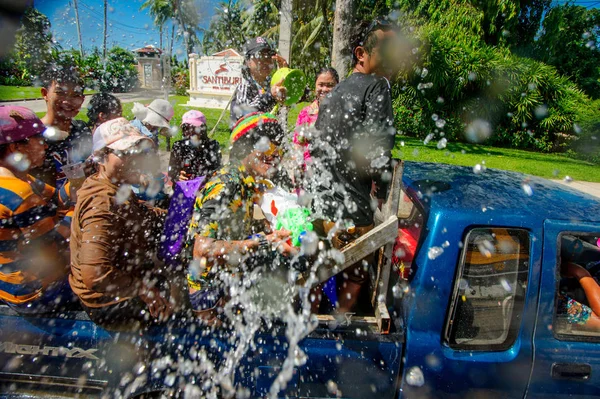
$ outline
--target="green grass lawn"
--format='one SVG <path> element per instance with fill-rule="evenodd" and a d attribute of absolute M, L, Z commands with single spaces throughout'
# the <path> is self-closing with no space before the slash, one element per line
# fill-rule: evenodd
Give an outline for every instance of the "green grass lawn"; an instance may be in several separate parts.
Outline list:
<path fill-rule="evenodd" d="M 449 142 L 446 148 L 439 150 L 435 140 L 426 145 L 420 140 L 403 136 L 398 137 L 393 155 L 398 158 L 413 161 L 435 162 L 473 167 L 484 162 L 486 167 L 513 171 L 551 179 L 561 179 L 568 175 L 575 180 L 595 182 L 600 182 L 600 165 L 572 158 L 559 154 L 547 154 L 513 149 L 493 147 L 462 143 Z"/>
<path fill-rule="evenodd" d="M 486 167 L 519 172 L 551 179 L 561 179 L 569 175 L 573 180 L 600 182 L 600 165 L 572 158 L 558 154 L 548 154 L 512 149 L 453 142 L 449 142 L 446 148 L 440 150 L 436 148 L 437 142 L 433 141 L 426 145 L 420 140 L 411 137 L 399 136 L 396 141 L 396 146 L 393 153 L 394 157 L 412 161 L 436 162 L 473 167 L 484 162 Z M 175 111 L 171 124 L 178 126 L 181 122 L 182 115 L 189 109 L 199 109 L 206 115 L 209 132 L 215 125 L 221 113 L 219 109 L 194 108 L 179 106 L 188 102 L 188 96 L 171 96 L 170 99 L 174 105 Z M 229 111 L 226 111 L 213 136 L 221 145 L 223 149 L 227 152 L 229 136 Z M 299 112 L 305 104 L 299 104 L 289 110 L 289 128 L 292 128 Z M 134 103 L 123 103 L 123 115 L 129 119 L 133 119 L 132 108 Z M 78 114 L 77 119 L 87 120 L 85 108 Z M 171 141 L 181 140 L 181 131 Z M 166 141 L 161 137 L 161 148 L 166 148 Z M 151 99 L 139 101 L 145 104 L 150 103 Z M 43 112 L 37 114 L 43 116 Z"/>
<path fill-rule="evenodd" d="M 0 86 L 0 100 L 9 101 L 15 101 L 25 99 L 43 98 L 40 92 L 40 87 L 33 87 L 29 86 L 25 87 L 15 86 Z M 96 91 L 89 90 L 85 90 L 84 94 L 92 94 Z"/>

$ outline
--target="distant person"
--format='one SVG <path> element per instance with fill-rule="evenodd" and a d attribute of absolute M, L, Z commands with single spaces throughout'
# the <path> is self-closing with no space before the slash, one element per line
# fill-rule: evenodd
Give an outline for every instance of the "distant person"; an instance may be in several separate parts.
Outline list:
<path fill-rule="evenodd" d="M 51 186 L 60 189 L 66 182 L 66 177 L 62 170 L 62 165 L 73 164 L 85 161 L 92 153 L 92 136 L 91 131 L 86 122 L 74 119 L 79 112 L 84 100 L 84 83 L 75 67 L 61 64 L 49 64 L 41 77 L 42 83 L 41 93 L 47 105 L 47 112 L 41 120 L 48 128 L 44 134 L 48 146 L 45 163 L 41 167 L 31 170 L 32 174 Z"/>
<path fill-rule="evenodd" d="M 332 245 L 339 249 L 365 234 L 374 227 L 374 213 L 378 203 L 386 197 L 392 170 L 391 151 L 394 145 L 395 135 L 390 80 L 399 71 L 401 54 L 396 50 L 401 46 L 397 30 L 392 24 L 382 20 L 360 22 L 350 40 L 353 71 L 349 77 L 337 85 L 332 92 L 321 101 L 315 126 L 315 137 L 310 145 L 312 164 L 307 182 L 315 198 L 313 204 L 316 212 L 323 215 L 322 223 L 315 222 L 315 230 L 325 236 L 334 228 Z M 368 282 L 368 272 L 361 261 L 343 273 L 340 279 L 339 312 L 353 311 L 361 290 Z M 374 195 L 378 201 L 371 200 L 374 185 Z"/>
<path fill-rule="evenodd" d="M 174 115 L 174 109 L 170 102 L 162 99 L 155 99 L 147 107 L 135 102 L 132 111 L 136 118 L 130 123 L 144 134 L 152 139 L 157 149 L 159 142 L 158 140 L 159 134 L 166 135 L 170 134 L 170 122 Z"/>
<path fill-rule="evenodd" d="M 189 110 L 182 117 L 181 127 L 183 136 L 183 140 L 174 143 L 170 156 L 169 171 L 169 176 L 174 183 L 180 180 L 189 180 L 199 176 L 207 176 L 207 180 L 221 166 L 221 152 L 219 144 L 216 140 L 211 140 L 208 136 L 206 118 L 202 112 L 195 110 Z"/>
<path fill-rule="evenodd" d="M 67 206 L 69 201 L 68 184 L 64 186 L 61 193 L 57 193 L 55 189 L 29 174 L 30 169 L 43 165 L 45 158 L 47 146 L 42 134 L 46 129 L 34 112 L 24 107 L 10 106 L 0 106 L 0 220 L 0 299 L 20 313 L 45 313 L 62 311 L 76 303 L 67 281 L 69 260 L 67 239 L 70 234 L 70 214 L 59 223 L 58 208 Z M 60 203 L 61 199 L 66 199 L 67 203 Z"/>
<path fill-rule="evenodd" d="M 144 135 L 124 118 L 118 118 L 104 123 L 94 131 L 93 146 L 95 156 L 98 160 L 98 172 L 87 179 L 79 191 L 72 223 L 71 244 L 71 266 L 70 285 L 91 319 L 102 327 L 112 330 L 136 330 L 164 322 L 173 313 L 169 298 L 170 286 L 166 278 L 161 275 L 156 255 L 166 211 L 146 206 L 130 191 L 130 185 L 139 184 L 143 173 L 152 173 L 158 162 L 152 139 Z"/>
<path fill-rule="evenodd" d="M 230 109 L 230 119 L 232 127 L 242 116 L 255 112 L 271 112 L 277 103 L 285 100 L 285 90 L 280 82 L 271 82 L 271 77 L 275 69 L 288 66 L 287 61 L 272 48 L 264 37 L 258 37 L 247 41 L 244 47 L 244 64 L 242 68 L 242 81 L 235 91 Z"/>
<path fill-rule="evenodd" d="M 89 102 L 87 114 L 90 128 L 92 132 L 100 125 L 105 122 L 122 116 L 122 106 L 120 100 L 114 95 L 107 93 L 98 93 L 93 95 Z"/>
<path fill-rule="evenodd" d="M 308 148 L 310 141 L 310 137 L 309 128 L 314 126 L 318 118 L 319 106 L 323 98 L 332 91 L 339 82 L 339 75 L 335 69 L 328 67 L 320 70 L 317 75 L 315 85 L 315 100 L 310 104 L 302 109 L 299 114 L 296 123 L 296 127 L 293 138 L 293 142 L 298 146 L 302 148 L 305 162 L 310 159 L 310 152 Z"/>
<path fill-rule="evenodd" d="M 575 324 L 594 331 L 600 331 L 600 286 L 587 269 L 573 262 L 563 262 L 561 266 L 561 276 L 568 279 L 576 279 L 584 292 L 587 305 L 576 300 L 569 296 L 569 293 L 565 292 L 561 289 L 558 299 L 557 313 L 562 316 L 566 316 L 568 324 Z"/>

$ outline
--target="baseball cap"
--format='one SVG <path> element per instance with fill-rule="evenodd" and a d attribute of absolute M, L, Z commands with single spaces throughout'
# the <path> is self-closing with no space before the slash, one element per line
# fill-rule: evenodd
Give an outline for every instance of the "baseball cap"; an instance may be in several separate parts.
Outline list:
<path fill-rule="evenodd" d="M 255 54 L 265 50 L 274 55 L 276 54 L 275 50 L 271 47 L 266 39 L 262 37 L 258 37 L 251 39 L 247 40 L 244 46 L 244 53 L 246 58 L 248 58 Z"/>
<path fill-rule="evenodd" d="M 150 125 L 165 128 L 170 128 L 170 121 L 174 114 L 174 108 L 167 100 L 158 99 L 151 102 L 146 108 L 148 112 L 147 113 L 142 122 L 150 124 Z"/>
<path fill-rule="evenodd" d="M 152 139 L 144 135 L 126 119 L 121 117 L 103 123 L 93 132 L 93 151 L 95 152 L 104 148 L 108 148 L 119 151 L 125 151 L 133 147 L 143 140 L 146 140 L 153 145 Z"/>
<path fill-rule="evenodd" d="M 198 127 L 206 125 L 206 119 L 205 115 L 201 112 L 196 110 L 190 110 L 183 114 L 182 119 L 182 123 L 180 124 L 189 124 L 193 126 Z"/>
<path fill-rule="evenodd" d="M 0 144 L 4 144 L 21 141 L 33 136 L 43 133 L 46 129 L 44 125 L 34 112 L 27 108 L 19 106 L 0 106 Z"/>

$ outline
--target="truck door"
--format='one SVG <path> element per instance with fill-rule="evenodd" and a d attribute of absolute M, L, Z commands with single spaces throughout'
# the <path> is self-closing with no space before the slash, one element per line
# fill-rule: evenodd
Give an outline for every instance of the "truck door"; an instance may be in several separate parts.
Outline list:
<path fill-rule="evenodd" d="M 600 324 L 597 319 L 600 312 L 594 304 L 594 294 L 600 295 L 600 287 L 595 280 L 582 281 L 580 276 L 587 275 L 585 271 L 592 277 L 600 276 L 600 248 L 598 247 L 600 235 L 600 224 L 577 223 L 549 220 L 544 223 L 544 243 L 539 305 L 534 342 L 535 346 L 534 366 L 528 391 L 528 397 L 585 397 L 600 396 Z"/>
<path fill-rule="evenodd" d="M 428 225 L 430 233 L 421 248 L 430 248 L 452 236 L 461 238 L 462 245 L 448 245 L 440 256 L 435 257 L 420 251 L 417 257 L 417 273 L 415 277 L 415 301 L 408 314 L 403 385 L 403 397 L 431 397 L 435 398 L 464 397 L 477 398 L 524 397 L 532 366 L 533 352 L 532 347 L 541 251 L 541 244 L 535 237 L 541 237 L 541 232 L 506 226 L 462 226 L 458 223 L 448 224 L 447 233 L 430 218 Z"/>

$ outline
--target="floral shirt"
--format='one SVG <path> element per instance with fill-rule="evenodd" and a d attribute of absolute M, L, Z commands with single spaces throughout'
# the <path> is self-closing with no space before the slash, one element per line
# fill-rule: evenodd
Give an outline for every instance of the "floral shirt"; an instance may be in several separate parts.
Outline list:
<path fill-rule="evenodd" d="M 192 219 L 188 231 L 186 243 L 186 252 L 190 261 L 195 238 L 199 236 L 211 238 L 217 240 L 233 241 L 246 239 L 254 234 L 264 231 L 264 225 L 253 218 L 254 204 L 259 201 L 263 183 L 257 183 L 253 177 L 241 166 L 229 166 L 222 169 L 213 176 L 200 191 L 196 199 Z M 191 288 L 197 289 L 210 285 L 210 267 L 203 267 L 198 270 L 191 266 L 188 275 L 188 281 Z"/>
<path fill-rule="evenodd" d="M 560 292 L 558 299 L 558 308 L 557 313 L 560 315 L 566 315 L 568 323 L 573 324 L 581 325 L 585 325 L 589 319 L 592 313 L 591 308 L 573 299 L 563 292 Z"/>

